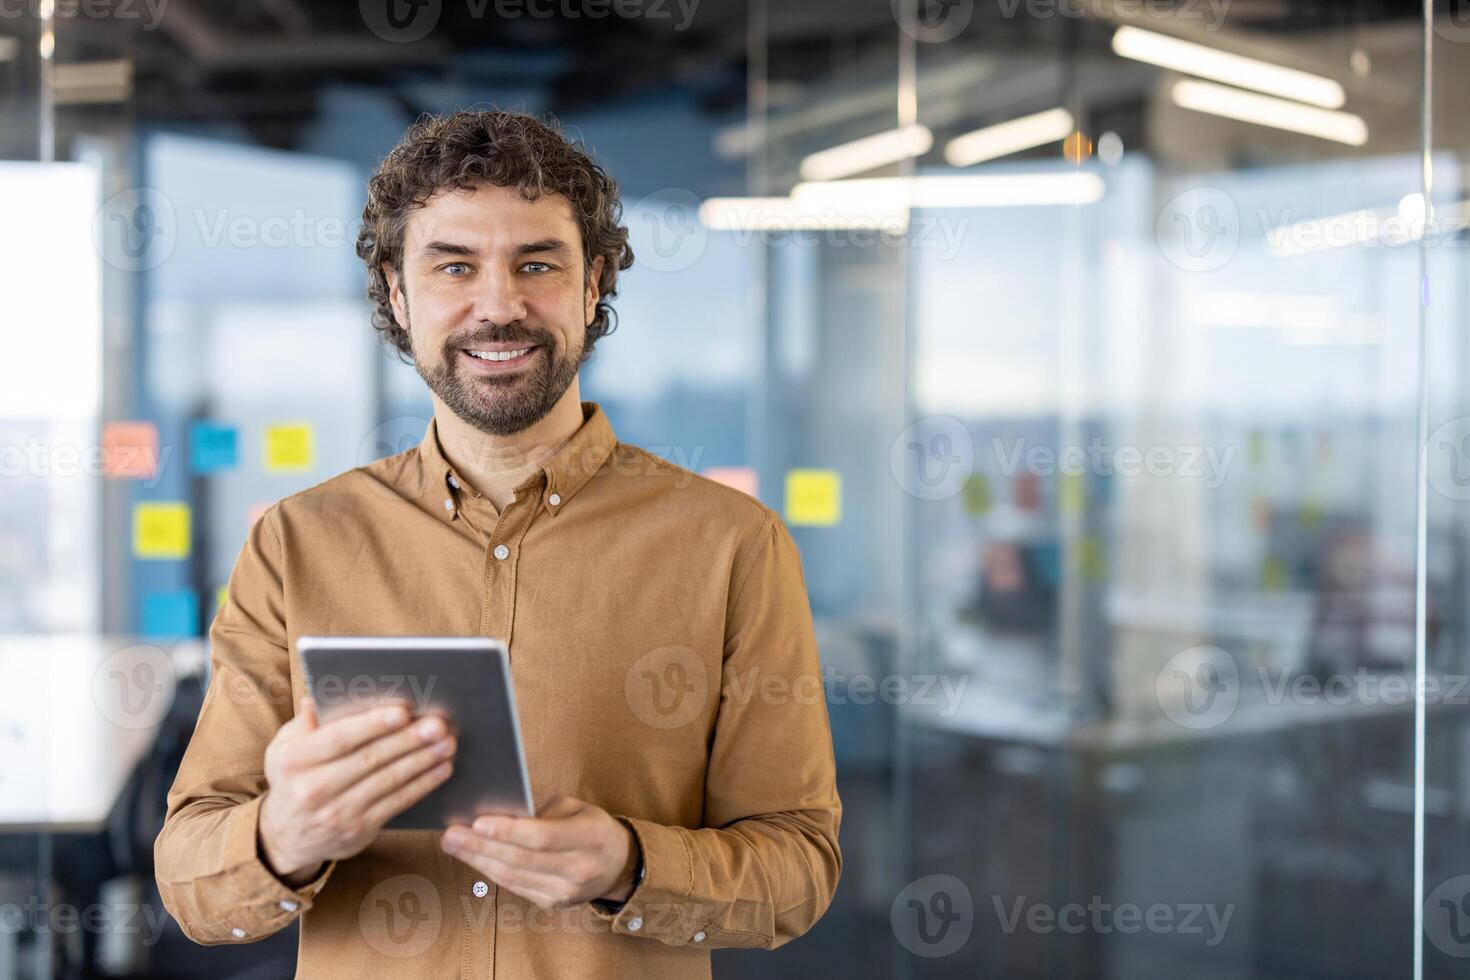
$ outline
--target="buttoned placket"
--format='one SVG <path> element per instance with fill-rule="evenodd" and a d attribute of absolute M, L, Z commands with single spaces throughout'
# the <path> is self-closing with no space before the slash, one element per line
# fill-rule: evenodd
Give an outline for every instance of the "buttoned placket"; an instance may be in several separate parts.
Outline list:
<path fill-rule="evenodd" d="M 479 634 L 503 640 L 511 651 L 520 552 L 526 535 L 539 511 L 552 512 L 562 503 L 559 493 L 545 494 L 549 480 L 543 471 L 516 488 L 514 496 L 499 513 L 485 542 Z M 465 912 L 465 927 L 471 939 L 466 945 L 468 976 L 493 976 L 498 932 L 499 886 L 480 877 L 477 871 L 460 861 L 456 885 Z M 461 519 L 477 530 L 484 527 L 465 512 L 468 507 L 478 512 L 480 506 L 471 501 L 484 499 L 477 493 L 467 500 L 462 482 L 451 472 L 446 475 L 447 495 L 444 504 L 448 520 Z"/>

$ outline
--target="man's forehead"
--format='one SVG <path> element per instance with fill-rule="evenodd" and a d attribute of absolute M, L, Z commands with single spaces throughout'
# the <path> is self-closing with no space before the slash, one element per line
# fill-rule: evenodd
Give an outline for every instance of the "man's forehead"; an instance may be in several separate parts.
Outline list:
<path fill-rule="evenodd" d="M 417 243 L 453 236 L 489 242 L 543 236 L 550 233 L 567 234 L 575 231 L 571 202 L 561 194 L 544 194 L 530 201 L 518 189 L 485 183 L 471 189 L 447 188 L 436 191 L 422 206 L 408 211 L 405 244 L 410 249 Z"/>

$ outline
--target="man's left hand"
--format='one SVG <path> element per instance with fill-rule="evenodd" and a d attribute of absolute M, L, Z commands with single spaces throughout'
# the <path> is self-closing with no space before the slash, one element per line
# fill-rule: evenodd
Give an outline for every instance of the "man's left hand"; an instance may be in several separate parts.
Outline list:
<path fill-rule="evenodd" d="M 629 829 L 598 806 L 566 796 L 555 795 L 538 809 L 538 817 L 482 816 L 471 826 L 453 825 L 441 837 L 442 850 L 543 909 L 579 904 L 596 899 L 625 902 L 633 892 L 638 861 L 637 843 Z"/>

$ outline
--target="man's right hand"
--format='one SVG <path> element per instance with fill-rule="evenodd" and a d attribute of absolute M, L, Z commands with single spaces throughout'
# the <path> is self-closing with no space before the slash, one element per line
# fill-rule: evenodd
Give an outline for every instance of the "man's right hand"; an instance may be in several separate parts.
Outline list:
<path fill-rule="evenodd" d="M 259 842 L 262 858 L 287 885 L 298 886 L 312 880 L 327 861 L 355 856 L 368 846 L 385 823 L 427 795 L 450 776 L 456 741 L 443 719 L 432 715 L 414 720 L 404 705 L 376 707 L 319 725 L 310 698 L 302 698 L 296 716 L 279 730 L 265 752 L 265 774 L 269 787 L 259 814 Z"/>

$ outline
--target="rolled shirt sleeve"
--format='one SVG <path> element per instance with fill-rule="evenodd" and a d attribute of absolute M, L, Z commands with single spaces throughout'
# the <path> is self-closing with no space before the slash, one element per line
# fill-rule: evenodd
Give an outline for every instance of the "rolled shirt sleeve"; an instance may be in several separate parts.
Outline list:
<path fill-rule="evenodd" d="M 706 782 L 704 827 L 690 830 L 626 816 L 642 850 L 644 877 L 618 913 L 599 912 L 616 932 L 642 936 L 672 945 L 774 948 L 808 931 L 830 904 L 842 869 L 838 838 L 841 810 L 821 668 L 799 553 L 789 531 L 773 512 L 766 511 L 766 521 L 740 556 L 732 573 L 720 701 Z"/>
<path fill-rule="evenodd" d="M 210 629 L 211 679 L 196 727 L 169 795 L 165 823 L 155 843 L 156 878 L 163 903 L 188 937 L 205 944 L 255 941 L 281 929 L 308 909 L 332 872 L 330 863 L 315 880 L 298 889 L 286 886 L 262 860 L 258 846 L 259 811 L 267 790 L 263 769 L 266 746 L 295 711 L 286 629 L 278 514 L 272 507 L 253 525 L 229 581 L 227 599 Z"/>

